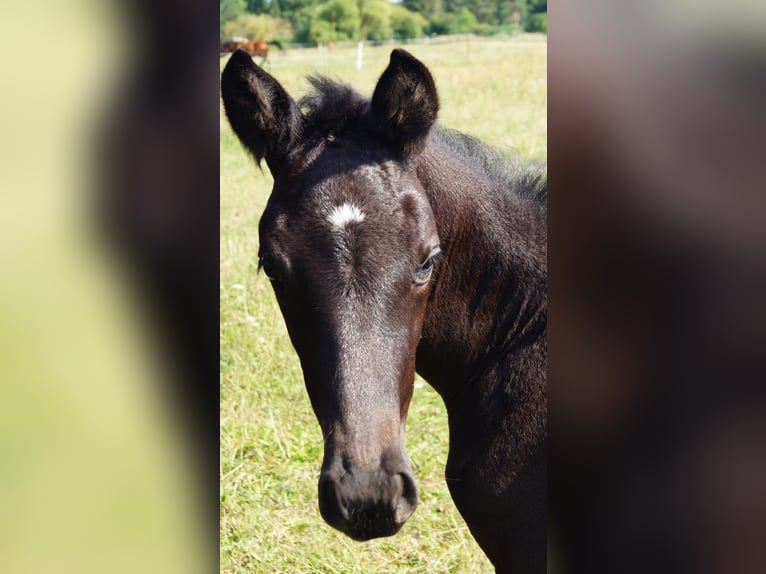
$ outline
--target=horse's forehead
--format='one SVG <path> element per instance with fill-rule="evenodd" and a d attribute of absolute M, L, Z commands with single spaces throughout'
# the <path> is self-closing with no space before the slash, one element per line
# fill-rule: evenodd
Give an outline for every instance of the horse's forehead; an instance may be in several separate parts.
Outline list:
<path fill-rule="evenodd" d="M 331 174 L 320 179 L 314 189 L 309 191 L 305 197 L 308 203 L 319 209 L 332 208 L 346 204 L 368 209 L 380 209 L 398 203 L 404 195 L 417 193 L 416 182 L 405 174 L 404 170 L 393 161 L 380 162 L 363 164 Z"/>
<path fill-rule="evenodd" d="M 360 165 L 351 175 L 352 177 L 381 188 L 388 187 L 395 189 L 402 177 L 403 170 L 393 161 L 385 161 L 380 163 Z"/>
<path fill-rule="evenodd" d="M 323 234 L 329 232 L 333 238 L 339 230 L 368 234 L 373 230 L 387 229 L 391 231 L 402 226 L 420 228 L 419 222 L 430 221 L 428 202 L 420 184 L 413 173 L 409 173 L 395 161 L 379 161 L 349 165 L 324 165 L 325 173 L 322 169 L 310 170 L 304 174 L 304 180 L 292 191 L 272 196 L 273 208 L 268 227 L 272 230 L 290 231 L 291 236 L 300 233 Z"/>

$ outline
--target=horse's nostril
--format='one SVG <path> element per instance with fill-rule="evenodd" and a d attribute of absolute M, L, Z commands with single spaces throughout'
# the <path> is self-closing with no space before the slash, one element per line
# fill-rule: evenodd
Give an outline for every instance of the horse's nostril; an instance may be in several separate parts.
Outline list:
<path fill-rule="evenodd" d="M 319 502 L 320 512 L 325 521 L 332 526 L 336 528 L 341 529 L 348 520 L 348 512 L 341 500 L 338 489 L 338 483 L 333 479 L 322 474 L 319 481 Z"/>
<path fill-rule="evenodd" d="M 418 503 L 418 492 L 413 477 L 408 473 L 404 472 L 398 474 L 393 477 L 395 483 L 398 496 L 395 497 L 394 515 L 394 519 L 397 524 L 403 524 L 414 512 Z"/>
<path fill-rule="evenodd" d="M 416 504 L 417 504 L 418 491 L 414 479 L 410 474 L 406 473 L 401 473 L 398 475 L 401 479 L 403 484 L 402 495 Z"/>

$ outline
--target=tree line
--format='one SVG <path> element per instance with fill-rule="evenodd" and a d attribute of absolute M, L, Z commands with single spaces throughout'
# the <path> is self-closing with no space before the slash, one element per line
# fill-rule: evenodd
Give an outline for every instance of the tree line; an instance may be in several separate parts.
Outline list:
<path fill-rule="evenodd" d="M 547 0 L 402 0 L 396 3 L 383 0 L 220 0 L 221 41 L 241 36 L 253 40 L 279 41 L 310 44 L 365 40 L 408 39 L 435 35 L 469 33 L 486 35 L 527 31 L 547 32 Z"/>

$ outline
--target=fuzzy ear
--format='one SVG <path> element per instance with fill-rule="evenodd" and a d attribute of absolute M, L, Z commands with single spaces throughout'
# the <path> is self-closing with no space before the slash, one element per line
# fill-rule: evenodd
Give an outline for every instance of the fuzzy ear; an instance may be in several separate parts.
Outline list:
<path fill-rule="evenodd" d="M 225 112 L 232 128 L 245 147 L 249 149 L 259 163 L 264 157 L 273 175 L 286 158 L 299 134 L 302 116 L 295 102 L 278 82 L 270 75 L 254 63 L 251 56 L 243 50 L 237 50 L 230 58 L 223 72 L 221 80 L 221 88 Z"/>
<path fill-rule="evenodd" d="M 396 49 L 392 51 L 389 64 L 378 81 L 372 97 L 371 106 L 373 117 L 387 135 L 407 156 L 421 150 L 429 131 L 436 119 L 439 106 L 434 80 L 425 65 L 404 50 Z"/>

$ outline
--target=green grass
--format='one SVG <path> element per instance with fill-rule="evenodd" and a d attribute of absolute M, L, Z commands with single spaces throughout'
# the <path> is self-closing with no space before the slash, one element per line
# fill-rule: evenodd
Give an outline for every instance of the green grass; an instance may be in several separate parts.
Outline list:
<path fill-rule="evenodd" d="M 374 572 L 492 572 L 491 566 L 474 541 L 452 503 L 443 476 L 448 446 L 446 413 L 439 396 L 418 378 L 408 420 L 407 447 L 422 499 L 416 512 L 396 536 L 363 543 L 354 542 L 325 524 L 319 516 L 316 487 L 322 456 L 322 436 L 303 385 L 301 370 L 267 279 L 256 273 L 258 243 L 257 224 L 273 182 L 266 166 L 260 173 L 221 117 L 221 313 L 220 334 L 221 360 L 221 466 L 220 471 L 221 571 L 226 573 L 279 572 L 369 573 Z M 425 62 L 433 74 L 441 97 L 440 123 L 479 137 L 489 143 L 516 150 L 526 157 L 546 158 L 546 44 L 543 38 L 531 36 L 504 42 L 473 40 L 464 43 L 413 45 L 406 48 Z M 368 96 L 388 60 L 391 46 L 365 47 L 363 70 L 355 70 L 356 50 L 352 47 L 321 52 L 311 49 L 275 53 L 268 69 L 296 99 L 307 91 L 306 74 L 320 73 L 341 79 Z"/>

